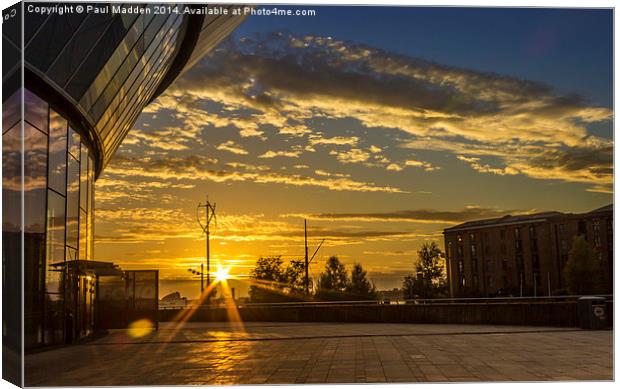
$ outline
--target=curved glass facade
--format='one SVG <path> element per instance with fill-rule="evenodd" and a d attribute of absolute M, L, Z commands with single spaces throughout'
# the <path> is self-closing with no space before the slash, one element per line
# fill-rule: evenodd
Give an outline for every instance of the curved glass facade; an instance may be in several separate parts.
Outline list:
<path fill-rule="evenodd" d="M 23 137 L 23 186 L 18 184 L 14 179 L 19 177 L 18 171 L 21 146 L 20 138 L 21 124 L 19 120 L 3 133 L 3 154 L 5 158 L 5 180 L 3 184 L 4 197 L 8 195 L 5 210 L 8 214 L 3 227 L 5 233 L 18 230 L 11 221 L 20 218 L 9 206 L 11 199 L 17 199 L 23 187 L 24 209 L 24 257 L 29 260 L 24 262 L 25 334 L 26 346 L 58 342 L 63 336 L 64 319 L 69 315 L 77 318 L 89 313 L 80 311 L 77 305 L 86 302 L 90 305 L 92 298 L 90 294 L 78 294 L 76 298 L 68 298 L 68 289 L 76 282 L 86 282 L 87 280 L 70 280 L 65 270 L 67 261 L 92 259 L 93 254 L 94 164 L 90 151 L 72 124 L 43 99 L 26 89 L 23 93 L 25 106 Z M 77 334 L 84 335 L 91 331 L 91 320 L 83 317 L 73 323 Z M 19 112 L 11 111 L 9 106 L 4 109 L 5 118 L 19 118 Z M 22 93 L 20 89 L 9 100 L 19 99 Z"/>
<path fill-rule="evenodd" d="M 9 351 L 20 354 L 22 335 L 25 348 L 67 342 L 90 333 L 95 322 L 94 298 L 97 273 L 91 269 L 98 267 L 110 269 L 113 264 L 94 261 L 94 181 L 112 157 L 145 106 L 164 90 L 180 74 L 224 38 L 242 21 L 243 17 L 191 15 L 173 13 L 159 14 L 154 10 L 164 4 L 131 4 L 132 8 L 143 9 L 144 13 L 53 13 L 46 15 L 25 12 L 23 21 L 20 16 L 25 4 L 20 2 L 3 25 L 3 54 L 6 66 L 3 76 L 3 264 L 6 274 L 12 274 L 5 281 L 5 310 L 17 310 L 23 292 L 24 306 L 23 332 L 19 321 L 4 321 L 3 343 L 12 345 Z M 37 3 L 41 7 L 55 4 Z"/>
<path fill-rule="evenodd" d="M 134 6 L 145 9 L 145 14 L 77 14 L 53 15 L 43 18 L 27 16 L 25 23 L 25 67 L 41 82 L 53 88 L 85 122 L 83 137 L 87 136 L 93 144 L 97 175 L 110 160 L 142 110 L 156 95 L 162 81 L 167 75 L 185 39 L 194 42 L 192 54 L 185 63 L 185 68 L 194 63 L 232 31 L 241 21 L 242 17 L 222 16 L 205 17 L 196 15 L 186 16 L 174 13 L 158 15 L 154 10 L 163 4 L 143 4 Z M 190 24 L 199 25 L 199 33 L 190 37 L 186 34 Z"/>

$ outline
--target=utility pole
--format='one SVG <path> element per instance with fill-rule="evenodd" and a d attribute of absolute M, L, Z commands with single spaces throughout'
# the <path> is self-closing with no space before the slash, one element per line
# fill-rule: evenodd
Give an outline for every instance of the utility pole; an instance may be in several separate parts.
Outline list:
<path fill-rule="evenodd" d="M 305 277 L 304 281 L 305 287 L 305 292 L 307 296 L 309 293 L 309 261 L 308 254 L 307 233 L 307 222 L 305 218 L 304 221 L 304 228 L 305 250 Z"/>
<path fill-rule="evenodd" d="M 209 201 L 207 195 L 206 204 L 199 203 L 197 210 L 197 220 L 202 229 L 206 236 L 206 261 L 207 267 L 206 274 L 207 278 L 206 282 L 206 286 L 208 289 L 211 283 L 210 276 L 210 225 L 212 221 L 216 220 L 215 209 L 216 203 L 211 204 Z M 204 263 L 201 263 L 201 292 L 205 291 L 204 290 Z M 198 212 L 200 208 L 205 208 L 205 223 L 202 222 L 200 216 Z"/>

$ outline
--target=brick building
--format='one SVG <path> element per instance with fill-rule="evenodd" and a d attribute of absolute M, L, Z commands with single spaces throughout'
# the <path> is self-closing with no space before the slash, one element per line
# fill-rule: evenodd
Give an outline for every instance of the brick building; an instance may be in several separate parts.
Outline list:
<path fill-rule="evenodd" d="M 545 296 L 565 287 L 562 275 L 574 237 L 582 235 L 597 254 L 600 262 L 605 291 L 610 294 L 613 289 L 613 204 L 582 214 L 551 212 L 514 216 L 508 215 L 500 218 L 471 221 L 444 230 L 447 272 L 450 295 L 456 297 L 494 296 L 500 294 L 506 294 L 530 296 Z"/>

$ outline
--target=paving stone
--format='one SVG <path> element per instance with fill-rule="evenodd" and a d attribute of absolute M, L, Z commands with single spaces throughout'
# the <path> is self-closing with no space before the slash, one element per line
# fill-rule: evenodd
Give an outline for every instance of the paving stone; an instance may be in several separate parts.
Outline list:
<path fill-rule="evenodd" d="M 531 327 L 405 324 L 277 323 L 246 323 L 243 330 L 225 323 L 186 323 L 182 328 L 172 323 L 162 323 L 161 330 L 142 339 L 131 339 L 125 331 L 115 331 L 94 342 L 26 355 L 26 385 L 31 386 L 196 385 L 265 384 L 421 382 L 533 381 L 568 380 L 613 380 L 613 333 L 609 331 L 584 331 L 575 329 Z"/>

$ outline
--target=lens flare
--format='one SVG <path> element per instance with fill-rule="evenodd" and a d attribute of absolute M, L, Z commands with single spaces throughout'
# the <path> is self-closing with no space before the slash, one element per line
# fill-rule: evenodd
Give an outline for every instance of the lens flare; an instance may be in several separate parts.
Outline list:
<path fill-rule="evenodd" d="M 214 274 L 215 276 L 215 281 L 218 282 L 224 281 L 230 278 L 229 270 L 230 272 L 230 267 L 226 268 L 220 267 L 219 266 L 217 270 Z"/>
<path fill-rule="evenodd" d="M 155 324 L 151 320 L 147 319 L 142 319 L 135 321 L 130 324 L 128 330 L 128 334 L 133 338 L 141 338 L 148 335 L 154 331 Z"/>

